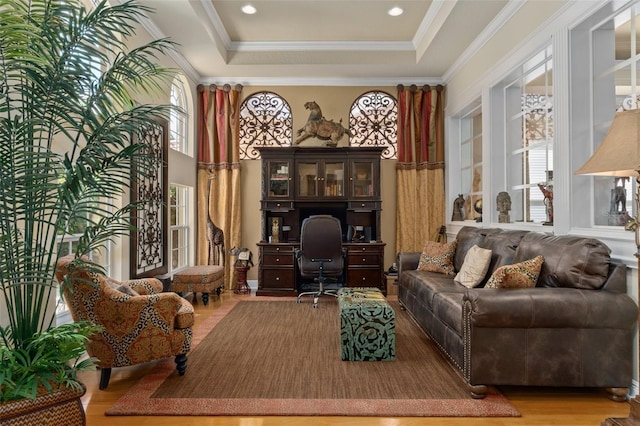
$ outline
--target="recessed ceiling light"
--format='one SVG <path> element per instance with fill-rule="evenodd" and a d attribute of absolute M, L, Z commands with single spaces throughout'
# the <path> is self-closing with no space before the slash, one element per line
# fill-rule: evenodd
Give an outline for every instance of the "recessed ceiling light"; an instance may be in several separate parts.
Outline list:
<path fill-rule="evenodd" d="M 255 14 L 257 11 L 257 9 L 253 6 L 249 4 L 246 5 L 241 8 L 241 9 L 243 13 L 251 15 L 251 14 Z"/>
<path fill-rule="evenodd" d="M 388 10 L 388 14 L 391 16 L 398 16 L 402 14 L 403 13 L 403 9 L 399 7 L 396 6 Z"/>

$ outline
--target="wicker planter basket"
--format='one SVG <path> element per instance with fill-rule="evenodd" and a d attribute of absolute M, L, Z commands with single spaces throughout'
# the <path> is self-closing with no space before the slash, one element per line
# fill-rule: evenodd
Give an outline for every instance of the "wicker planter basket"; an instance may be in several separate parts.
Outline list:
<path fill-rule="evenodd" d="M 22 399 L 0 404 L 0 424 L 4 426 L 34 426 L 32 425 L 53 426 L 63 425 L 68 426 L 82 426 L 86 425 L 86 419 L 84 410 L 81 399 L 86 390 L 85 386 L 81 384 L 82 388 L 78 390 L 71 388 L 63 388 L 51 394 L 45 393 L 33 400 L 29 399 Z"/>

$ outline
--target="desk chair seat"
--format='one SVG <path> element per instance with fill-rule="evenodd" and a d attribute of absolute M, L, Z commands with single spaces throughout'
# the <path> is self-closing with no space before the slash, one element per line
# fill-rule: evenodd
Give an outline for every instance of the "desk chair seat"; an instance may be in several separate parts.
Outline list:
<path fill-rule="evenodd" d="M 313 307 L 316 308 L 320 296 L 327 295 L 337 297 L 337 290 L 324 289 L 327 278 L 336 278 L 340 282 L 343 276 L 345 252 L 342 246 L 342 229 L 338 219 L 329 215 L 314 215 L 304 220 L 301 227 L 300 248 L 296 252 L 300 274 L 304 278 L 313 278 L 318 284 L 318 289 L 314 291 L 301 292 L 297 298 L 297 303 L 301 303 L 301 298 L 305 296 L 313 296 Z"/>

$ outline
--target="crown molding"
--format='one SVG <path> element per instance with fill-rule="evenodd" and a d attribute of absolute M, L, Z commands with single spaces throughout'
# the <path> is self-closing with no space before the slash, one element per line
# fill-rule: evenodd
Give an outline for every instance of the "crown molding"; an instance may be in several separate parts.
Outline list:
<path fill-rule="evenodd" d="M 483 31 L 468 47 L 446 72 L 442 75 L 443 81 L 448 81 L 487 43 L 490 39 L 494 37 L 501 27 L 505 25 L 526 2 L 519 0 L 510 0 L 508 3 Z"/>
<path fill-rule="evenodd" d="M 413 45 L 416 52 L 416 62 L 419 62 L 442 26 L 457 4 L 458 0 L 433 0 L 413 39 Z"/>
<path fill-rule="evenodd" d="M 245 52 L 291 51 L 377 51 L 381 52 L 390 51 L 414 51 L 414 47 L 412 42 L 376 42 L 364 41 L 360 42 L 348 41 L 314 42 L 231 42 L 229 48 L 230 51 Z"/>

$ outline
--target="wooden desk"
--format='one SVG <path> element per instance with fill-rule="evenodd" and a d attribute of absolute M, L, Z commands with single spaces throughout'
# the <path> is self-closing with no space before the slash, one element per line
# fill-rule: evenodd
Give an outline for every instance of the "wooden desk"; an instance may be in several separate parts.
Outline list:
<path fill-rule="evenodd" d="M 296 296 L 298 292 L 298 283 L 300 279 L 294 252 L 299 246 L 298 242 L 278 243 L 263 243 L 258 243 L 259 251 L 258 296 Z M 345 287 L 378 287 L 386 296 L 386 280 L 384 274 L 384 242 L 376 242 L 374 243 L 344 243 L 347 253 L 345 261 Z"/>

